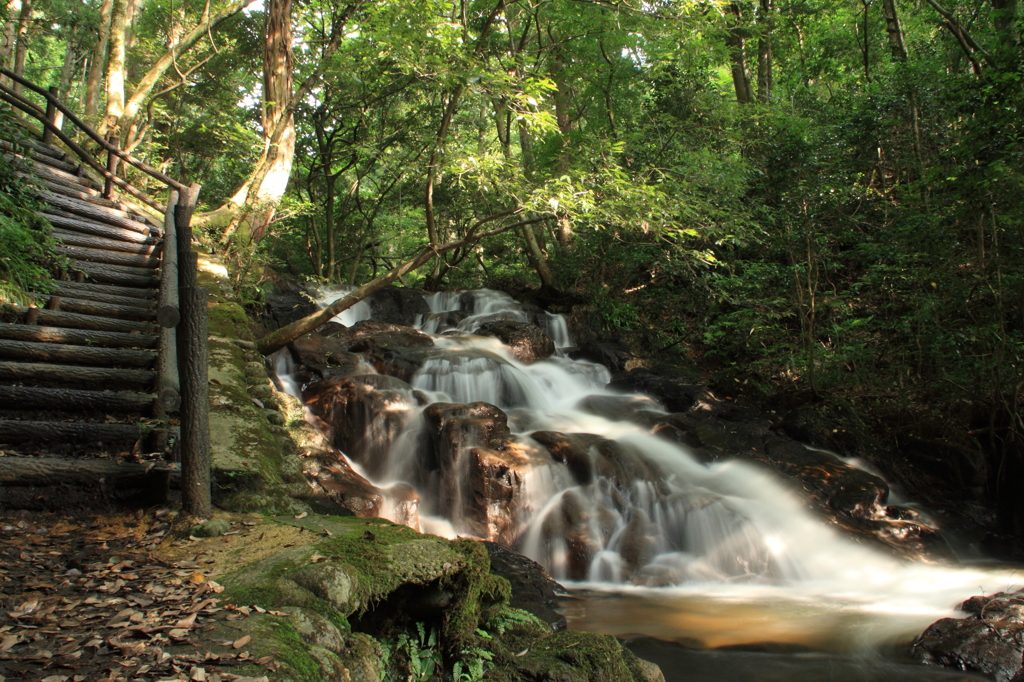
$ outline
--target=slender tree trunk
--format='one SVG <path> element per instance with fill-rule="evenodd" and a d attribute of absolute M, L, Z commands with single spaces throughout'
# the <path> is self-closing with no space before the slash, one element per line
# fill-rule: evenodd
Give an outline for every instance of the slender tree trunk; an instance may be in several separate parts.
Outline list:
<path fill-rule="evenodd" d="M 565 81 L 564 68 L 564 62 L 560 51 L 555 47 L 555 55 L 552 77 L 556 84 L 554 99 L 556 115 L 556 121 L 561 137 L 561 146 L 555 172 L 560 176 L 568 172 L 571 160 L 569 153 L 569 139 L 572 129 L 572 124 L 570 115 L 571 101 L 571 91 Z M 572 233 L 572 221 L 567 213 L 561 212 L 558 216 L 556 237 L 559 244 L 563 247 L 568 247 Z M 548 270 L 545 263 L 544 269 Z"/>
<path fill-rule="evenodd" d="M 1012 54 L 1015 49 L 1019 47 L 1020 39 L 1017 22 L 1017 0 L 992 0 L 992 22 L 999 40 L 1000 46 L 1007 54 Z"/>
<path fill-rule="evenodd" d="M 16 75 L 23 76 L 28 47 L 28 39 L 29 29 L 31 22 L 32 0 L 22 0 L 19 15 L 16 32 L 16 40 L 14 54 L 13 70 Z M 17 93 L 21 93 L 21 85 L 15 82 L 12 89 Z"/>
<path fill-rule="evenodd" d="M 905 62 L 909 56 L 905 45 L 903 32 L 896 5 L 895 0 L 882 0 L 882 9 L 886 24 L 887 36 L 891 54 L 894 61 L 899 62 Z"/>
<path fill-rule="evenodd" d="M 190 49 L 224 21 L 254 2 L 256 0 L 234 0 L 214 16 L 205 16 L 195 28 L 182 35 L 183 28 L 177 21 L 172 25 L 167 49 L 139 81 L 125 105 L 124 118 L 134 120 L 160 80 L 172 66 L 175 60 Z M 112 0 L 103 0 L 108 3 Z"/>
<path fill-rule="evenodd" d="M 76 61 L 74 48 L 75 48 L 74 42 L 68 38 L 66 46 L 64 60 L 61 72 L 60 81 L 58 87 L 58 97 L 67 102 L 71 87 L 71 83 L 75 68 Z"/>
<path fill-rule="evenodd" d="M 3 29 L 0 35 L 0 64 L 5 68 L 11 68 L 16 39 L 17 23 L 16 17 L 20 14 L 20 0 L 7 0 L 3 17 Z M 0 84 L 6 84 L 8 80 L 4 77 L 0 77 Z"/>
<path fill-rule="evenodd" d="M 744 32 L 740 25 L 742 18 L 740 5 L 736 3 L 729 4 L 728 13 L 733 17 L 727 34 L 726 43 L 730 50 L 732 65 L 732 73 L 737 102 L 742 103 L 750 103 L 754 101 L 754 95 L 751 80 L 751 74 L 747 65 Z"/>
<path fill-rule="evenodd" d="M 544 289 L 552 290 L 556 288 L 555 280 L 551 271 L 531 225 L 523 225 L 522 232 L 527 248 L 527 254 L 532 266 L 538 274 Z"/>
<path fill-rule="evenodd" d="M 127 0 L 113 0 L 109 41 L 109 53 L 106 77 L 106 90 L 107 98 L 105 118 L 100 131 L 102 135 L 117 130 L 124 111 L 125 94 L 124 94 L 126 47 L 125 41 L 127 28 Z"/>
<path fill-rule="evenodd" d="M 264 29 L 263 82 L 263 116 L 264 151 L 251 178 L 230 201 L 234 208 L 226 233 L 227 237 L 242 245 L 259 240 L 265 234 L 276 212 L 276 208 L 286 189 L 294 157 L 296 134 L 293 110 L 293 68 L 291 0 L 270 0 L 266 10 Z M 237 210 L 244 206 L 249 210 Z"/>
<path fill-rule="evenodd" d="M 771 101 L 773 85 L 773 70 L 772 37 L 774 22 L 773 0 L 760 0 L 759 10 L 757 19 L 761 27 L 758 45 L 758 71 L 757 80 L 758 84 L 757 97 L 762 104 L 767 104 Z"/>
<path fill-rule="evenodd" d="M 99 110 L 99 95 L 107 54 L 111 23 L 113 4 L 113 0 L 102 0 L 100 15 L 99 31 L 92 55 L 88 72 L 84 108 L 87 121 L 94 122 Z"/>

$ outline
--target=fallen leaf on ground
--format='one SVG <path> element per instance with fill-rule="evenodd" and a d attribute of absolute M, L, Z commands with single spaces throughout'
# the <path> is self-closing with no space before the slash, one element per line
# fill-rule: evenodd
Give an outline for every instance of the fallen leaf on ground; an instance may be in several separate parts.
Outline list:
<path fill-rule="evenodd" d="M 245 635 L 232 643 L 232 647 L 237 650 L 241 648 L 247 644 L 251 641 L 251 635 Z"/>

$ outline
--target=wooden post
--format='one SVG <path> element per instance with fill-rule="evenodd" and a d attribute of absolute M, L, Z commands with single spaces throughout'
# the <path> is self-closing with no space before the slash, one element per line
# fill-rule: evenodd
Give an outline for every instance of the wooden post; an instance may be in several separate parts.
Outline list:
<path fill-rule="evenodd" d="M 105 180 L 104 191 L 103 196 L 108 199 L 112 199 L 114 183 L 113 178 L 116 174 L 119 160 L 118 156 L 108 149 L 107 164 L 107 170 L 108 174 Z M 118 148 L 119 140 L 116 132 L 112 132 L 107 136 L 107 141 L 113 148 Z"/>
<path fill-rule="evenodd" d="M 178 288 L 178 258 L 175 222 L 175 210 L 179 197 L 178 191 L 171 189 L 165 214 L 163 242 L 161 246 L 161 279 L 157 318 L 161 326 L 157 367 L 156 399 L 153 405 L 153 417 L 159 421 L 165 421 L 171 412 L 177 411 L 180 405 L 180 386 L 177 353 L 177 339 L 176 328 L 180 320 Z M 168 444 L 168 429 L 160 428 L 154 434 L 151 444 L 152 451 L 166 451 Z"/>
<path fill-rule="evenodd" d="M 179 308 L 181 320 L 177 328 L 177 347 L 181 401 L 181 453 L 183 505 L 186 513 L 205 518 L 211 514 L 208 373 L 208 326 L 207 293 L 204 288 L 197 286 L 196 255 L 191 249 L 191 216 L 198 194 L 198 185 L 193 186 L 180 192 L 174 211 L 178 258 Z"/>
<path fill-rule="evenodd" d="M 179 290 L 182 318 L 178 331 L 178 354 L 181 388 L 181 456 L 183 509 L 186 513 L 207 519 L 212 512 L 211 491 L 208 380 L 208 347 L 207 290 L 201 287 L 187 287 Z"/>
<path fill-rule="evenodd" d="M 46 108 L 46 120 L 52 124 L 59 127 L 57 123 L 57 110 L 54 101 L 48 98 Z M 53 130 L 48 126 L 44 125 L 41 141 L 45 144 L 50 144 L 53 136 Z M 58 88 L 52 85 L 49 89 L 49 93 L 55 97 L 58 95 Z"/>

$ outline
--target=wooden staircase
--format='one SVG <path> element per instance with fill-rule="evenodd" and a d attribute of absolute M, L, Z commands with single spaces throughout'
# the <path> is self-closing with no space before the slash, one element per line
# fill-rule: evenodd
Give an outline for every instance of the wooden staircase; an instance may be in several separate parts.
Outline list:
<path fill-rule="evenodd" d="M 31 183 L 57 243 L 55 252 L 66 259 L 65 273 L 39 294 L 39 306 L 4 306 L 0 310 L 0 486 L 49 486 L 55 483 L 97 483 L 105 489 L 143 484 L 160 496 L 179 473 L 178 454 L 194 475 L 188 479 L 194 513 L 202 514 L 209 501 L 208 436 L 200 437 L 205 424 L 205 291 L 195 286 L 195 256 L 190 252 L 189 199 L 197 191 L 167 178 L 104 141 L 109 154 L 106 169 L 54 124 L 54 107 L 68 111 L 44 90 L 21 81 L 48 99 L 46 112 L 0 84 L 0 100 L 40 120 L 47 132 L 41 141 L 29 138 L 14 145 L 0 139 L 0 160 Z M 163 207 L 116 175 L 118 162 L 128 162 L 171 186 L 169 206 Z M 203 371 L 183 387 L 177 361 L 179 346 Z M 199 351 L 180 338 L 182 327 L 201 339 Z M 55 134 L 79 156 L 77 160 L 49 142 Z M 105 141 L 69 112 L 68 117 L 94 140 Z M 188 320 L 184 300 L 179 316 L 178 286 L 191 302 Z M 136 200 L 124 200 L 113 191 L 115 185 L 129 191 Z M 182 250 L 173 238 L 185 227 Z M 180 270 L 178 260 L 184 254 L 186 263 Z M 158 210 L 147 212 L 142 201 Z"/>
<path fill-rule="evenodd" d="M 57 253 L 69 258 L 68 281 L 55 281 L 44 308 L 15 307 L 18 323 L 0 323 L 0 449 L 12 453 L 51 453 L 81 454 L 114 450 L 138 453 L 145 447 L 141 441 L 151 429 L 141 418 L 153 416 L 159 335 L 156 319 L 162 229 L 148 222 L 142 211 L 102 196 L 102 190 L 60 151 L 48 145 L 30 141 L 30 156 L 16 153 L 8 144 L 0 143 L 4 161 L 20 167 L 18 174 L 31 181 L 37 177 L 38 197 L 48 205 L 42 213 L 52 223 Z"/>

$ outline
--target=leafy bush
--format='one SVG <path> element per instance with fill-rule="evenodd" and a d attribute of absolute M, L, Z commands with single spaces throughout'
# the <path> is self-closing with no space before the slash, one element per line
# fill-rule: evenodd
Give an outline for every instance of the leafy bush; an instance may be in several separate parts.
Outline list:
<path fill-rule="evenodd" d="M 55 262 L 52 246 L 53 242 L 49 235 L 52 226 L 38 212 L 40 204 L 30 193 L 28 183 L 15 173 L 15 164 L 4 163 L 0 165 L 0 242 L 3 246 L 0 256 L 0 303 L 12 303 L 25 304 L 34 301 L 33 293 L 46 292 L 51 275 L 45 264 Z M 25 134 L 8 109 L 0 109 L 0 137 L 18 147 Z"/>

